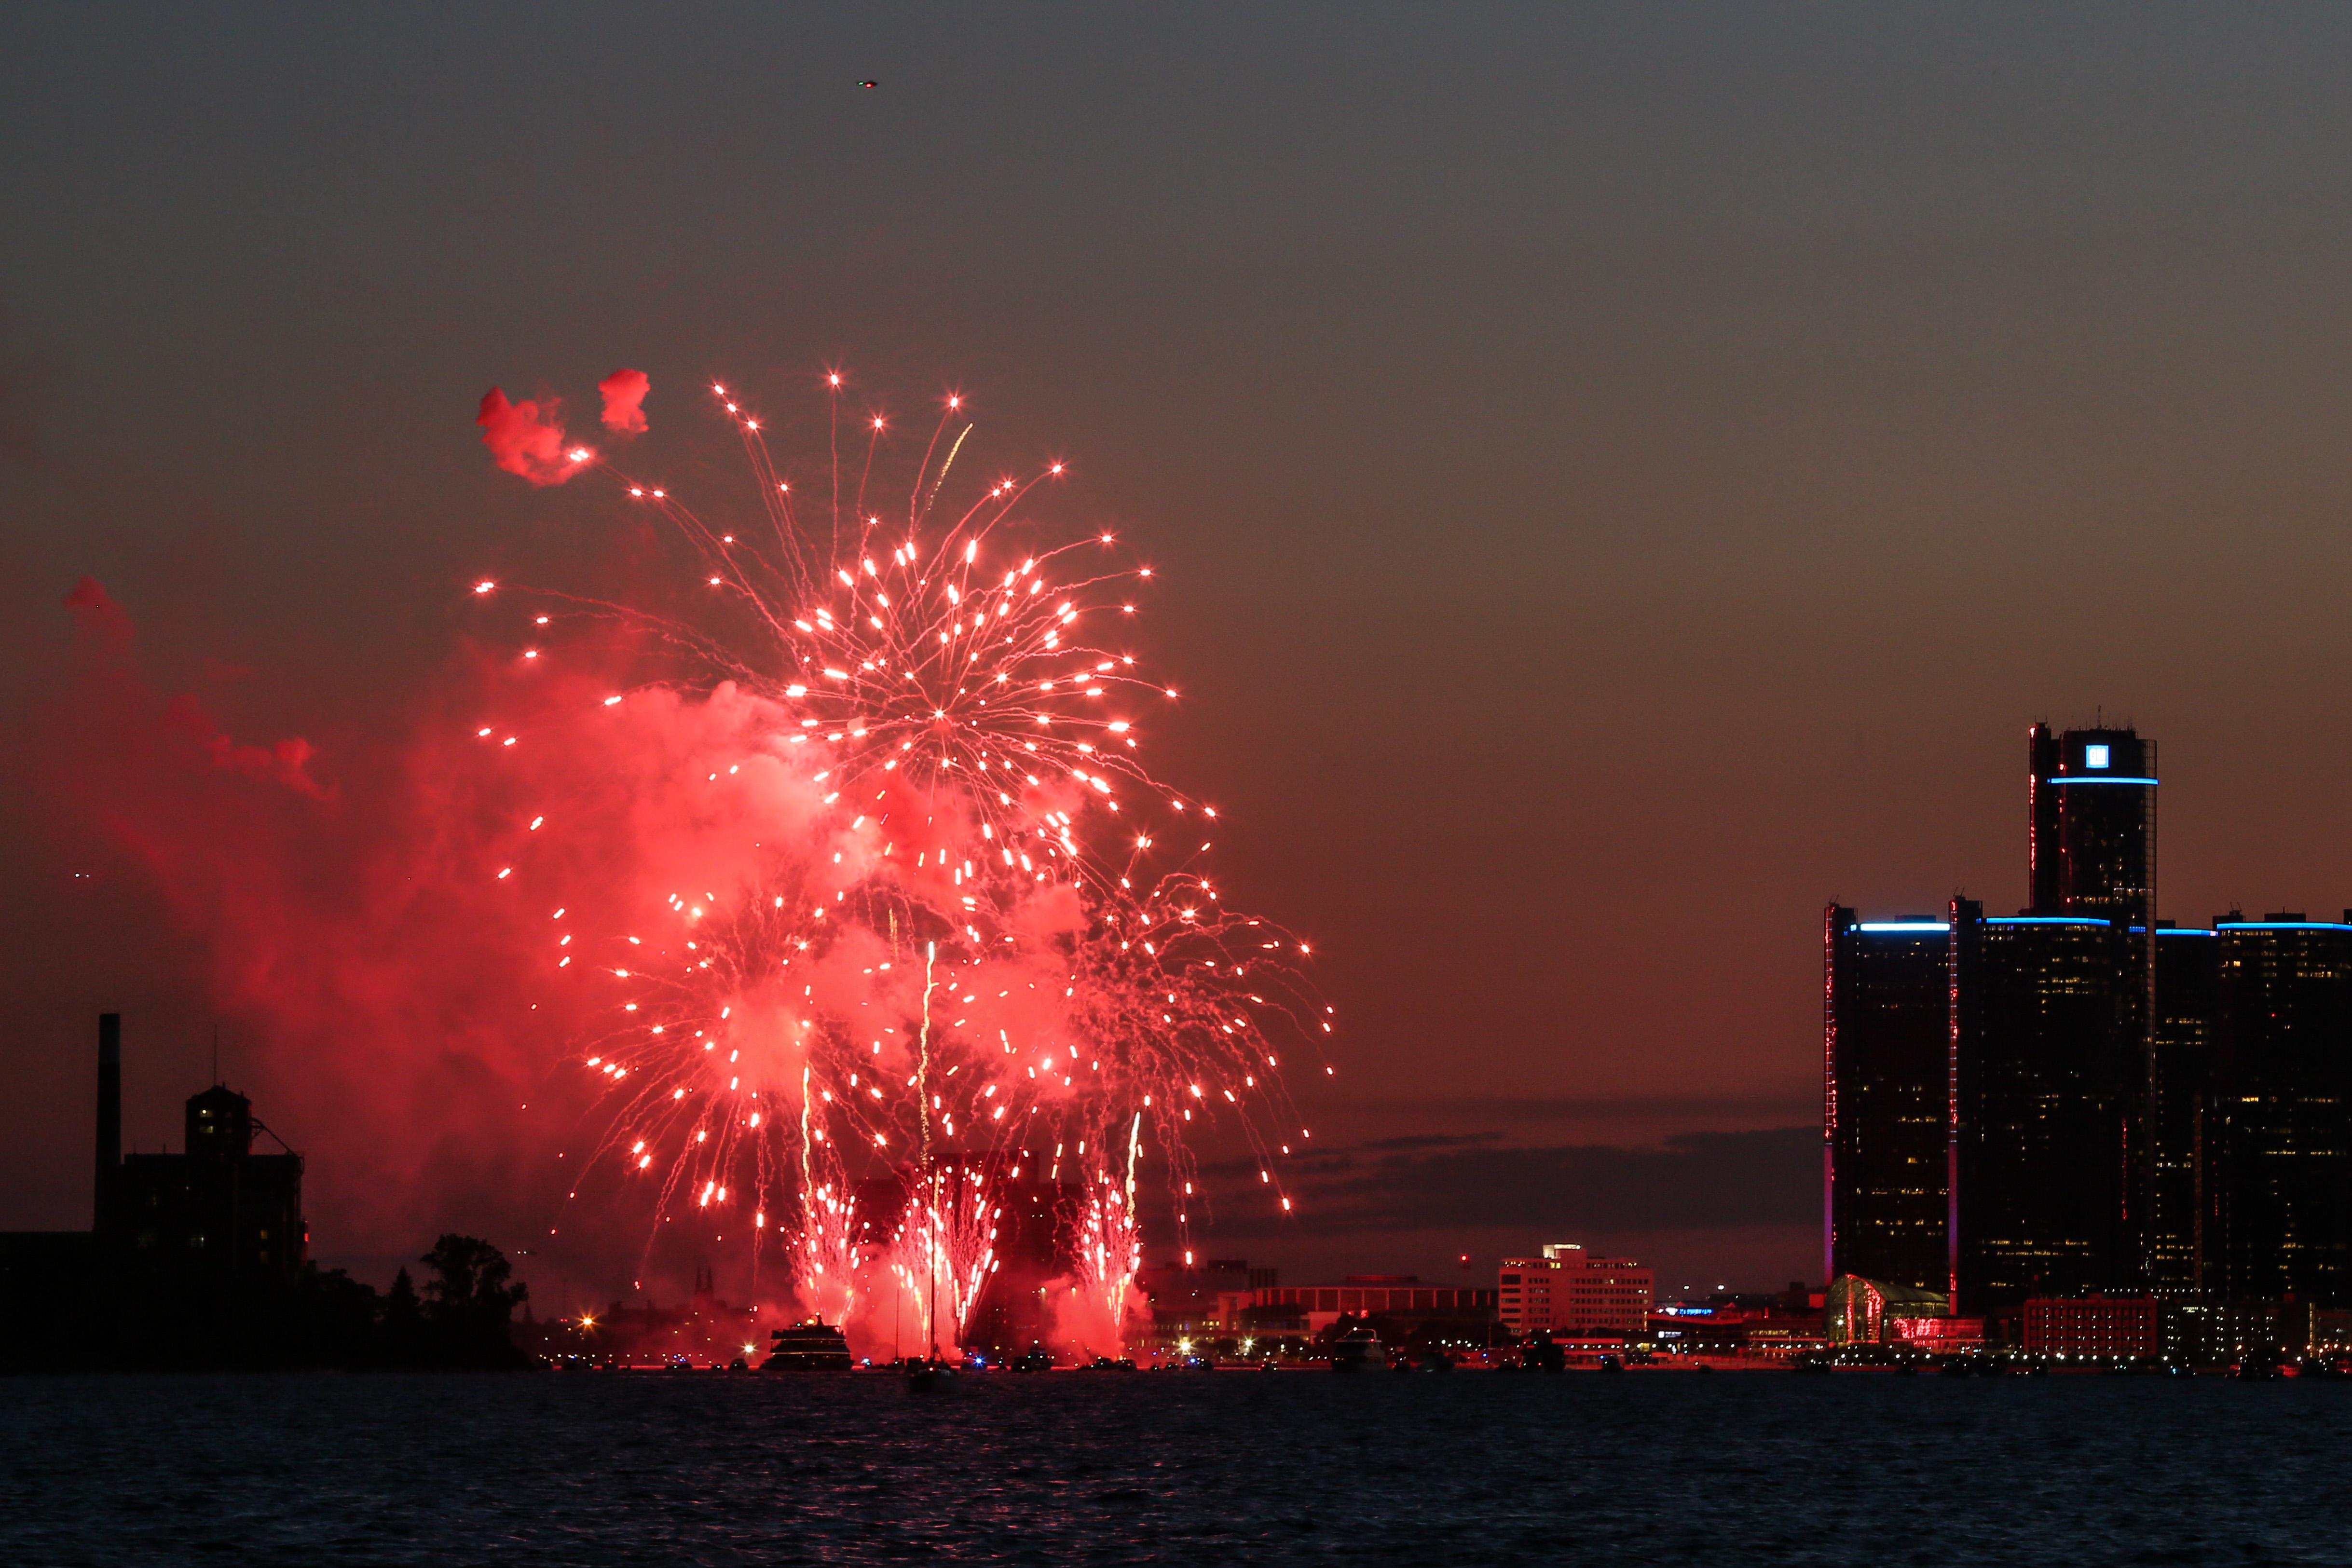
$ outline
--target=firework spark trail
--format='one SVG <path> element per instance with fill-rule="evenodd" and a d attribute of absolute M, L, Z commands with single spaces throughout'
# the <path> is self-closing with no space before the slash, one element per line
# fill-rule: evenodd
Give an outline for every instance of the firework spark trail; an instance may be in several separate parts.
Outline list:
<path fill-rule="evenodd" d="M 992 1201 L 984 1170 L 978 1164 L 932 1162 L 909 1195 L 887 1263 L 897 1287 L 905 1297 L 931 1355 L 938 1356 L 943 1345 L 960 1345 L 987 1281 L 997 1266 L 993 1247 L 1000 1211 Z"/>
<path fill-rule="evenodd" d="M 1135 1212 L 1135 1169 L 1140 1145 L 1142 1113 L 1138 1112 L 1129 1127 L 1123 1189 L 1108 1170 L 1095 1171 L 1079 1227 L 1075 1291 L 1085 1298 L 1082 1322 L 1107 1327 L 1116 1345 L 1116 1331 L 1129 1314 L 1130 1285 L 1140 1265 L 1140 1233 Z"/>
<path fill-rule="evenodd" d="M 755 1256 L 776 1213 L 803 1300 L 855 1311 L 860 1271 L 923 1270 L 948 1285 L 940 1326 L 960 1333 L 992 1265 L 989 1171 L 1051 1142 L 1050 1181 L 1069 1181 L 1086 1292 L 1122 1304 L 1139 1256 L 1134 1187 L 1148 1121 L 1185 1230 L 1196 1194 L 1191 1141 L 1226 1119 L 1255 1150 L 1265 1198 L 1287 1212 L 1278 1160 L 1304 1137 L 1280 1085 L 1283 1050 L 1330 1030 L 1301 978 L 1307 946 L 1273 924 L 1226 912 L 1204 867 L 1215 810 L 1154 782 L 1138 758 L 1150 706 L 1174 700 L 1111 641 L 1151 570 L 1085 565 L 1116 547 L 1111 534 L 1018 549 L 1035 526 L 1018 510 L 1066 467 L 982 481 L 937 524 L 930 519 L 972 432 L 961 398 L 949 399 L 914 474 L 903 527 L 865 507 L 888 422 L 871 415 L 852 514 L 842 517 L 840 377 L 828 377 L 832 523 L 822 541 L 803 530 L 759 421 L 720 385 L 712 391 L 743 440 L 770 544 L 709 521 L 661 486 L 621 476 L 583 447 L 571 460 L 611 474 L 632 502 L 651 507 L 686 546 L 708 613 L 659 614 L 631 602 L 533 589 L 537 629 L 560 617 L 616 622 L 668 653 L 676 675 L 597 699 L 620 717 L 646 702 L 714 704 L 730 717 L 689 764 L 706 773 L 691 810 L 753 825 L 752 852 L 685 858 L 656 905 L 558 907 L 551 961 L 569 982 L 610 987 L 612 1025 L 587 1051 L 616 1109 L 601 1153 L 659 1186 L 664 1213 L 750 1211 Z M 852 1161 L 894 1168 L 909 1196 L 887 1259 L 860 1245 Z M 489 722 L 482 742 L 512 747 L 516 732 Z M 514 591 L 485 580 L 474 591 L 485 602 Z"/>

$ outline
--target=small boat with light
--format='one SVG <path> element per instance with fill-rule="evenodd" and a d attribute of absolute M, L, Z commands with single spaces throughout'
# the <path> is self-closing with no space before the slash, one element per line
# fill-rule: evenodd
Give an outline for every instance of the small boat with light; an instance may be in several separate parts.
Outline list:
<path fill-rule="evenodd" d="M 931 1394 L 950 1392 L 958 1385 L 960 1372 L 954 1364 L 944 1360 L 935 1359 L 911 1362 L 907 1372 L 907 1385 L 910 1393 Z"/>

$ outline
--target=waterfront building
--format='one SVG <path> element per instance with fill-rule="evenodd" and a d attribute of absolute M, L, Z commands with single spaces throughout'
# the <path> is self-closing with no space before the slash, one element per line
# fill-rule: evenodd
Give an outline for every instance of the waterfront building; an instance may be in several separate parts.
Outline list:
<path fill-rule="evenodd" d="M 1944 914 L 1874 921 L 1834 903 L 1825 917 L 1823 1232 L 1826 1271 L 1945 1294 L 1973 1312 L 2012 1317 L 2026 1296 L 2109 1289 L 2145 1282 L 2159 1249 L 2175 1272 L 2195 1247 L 2198 1099 L 2203 1036 L 2182 1018 L 2197 1007 L 2195 956 L 2184 950 L 2167 1040 L 2174 1078 L 2159 1081 L 2155 1046 L 2157 946 L 2150 933 L 2157 876 L 2155 745 L 2126 727 L 2057 731 L 2036 724 L 2028 733 L 2028 905 L 2016 915 L 1988 915 L 1977 901 L 1954 898 Z M 2172 1117 L 2160 1144 L 2148 1129 L 2163 1114 Z M 2157 1192 L 2165 1197 L 2165 1231 L 2155 1220 Z"/>
<path fill-rule="evenodd" d="M 1894 1281 L 1916 1289 L 1950 1289 L 1950 925 L 1948 916 L 1915 915 L 1865 923 L 1850 908 L 1832 904 L 1825 915 L 1824 1278 L 1853 1274 Z"/>
<path fill-rule="evenodd" d="M 2160 1293 L 2177 1295 L 2203 1290 L 2204 1134 L 2215 1019 L 2218 1011 L 2220 942 L 2214 930 L 2178 927 L 2159 920 L 2155 932 L 2156 1009 L 2151 1031 L 2145 1228 L 2148 1286 Z"/>
<path fill-rule="evenodd" d="M 2352 1312 L 2317 1307 L 2305 1301 L 2254 1301 L 2211 1298 L 2159 1301 L 2160 1354 L 2168 1360 L 2193 1366 L 2226 1365 L 2269 1357 L 2293 1361 L 2310 1355 L 2335 1357 L 2352 1352 Z"/>
<path fill-rule="evenodd" d="M 249 1099 L 216 1083 L 185 1102 L 183 1152 L 121 1154 L 121 1016 L 100 1015 L 92 1223 L 88 1231 L 0 1233 L 0 1360 L 13 1355 L 60 1364 L 103 1364 L 126 1353 L 117 1327 L 142 1314 L 174 1327 L 199 1324 L 223 1304 L 292 1282 L 307 1262 L 308 1236 L 301 1198 L 303 1158 L 280 1142 L 278 1153 L 255 1152 L 257 1137 L 278 1138 L 253 1114 Z"/>
<path fill-rule="evenodd" d="M 1825 1293 L 1824 1330 L 1830 1344 L 1899 1343 L 1911 1337 L 1903 1325 L 1917 1320 L 1952 1317 L 1950 1296 L 1941 1292 L 1844 1274 L 1831 1280 Z"/>
<path fill-rule="evenodd" d="M 2007 1316 L 2030 1294 L 2069 1294 L 2108 1289 L 2136 1274 L 2127 1182 L 2128 1133 L 2137 1072 L 2125 996 L 2135 974 L 2123 934 L 2106 918 L 2075 915 L 1985 916 L 1971 901 L 1956 901 L 1953 977 L 1956 1138 L 1953 1293 L 1971 1313 Z"/>
<path fill-rule="evenodd" d="M 1549 1332 L 1559 1321 L 1554 1289 L 1559 1283 L 1559 1264 L 1549 1256 L 1505 1257 L 1498 1267 L 1496 1299 L 1499 1321 L 1514 1338 L 1523 1338 L 1530 1333 Z"/>
<path fill-rule="evenodd" d="M 1229 1315 L 1229 1302 L 1240 1307 L 1256 1304 L 1255 1292 L 1277 1283 L 1278 1270 L 1251 1267 L 1246 1259 L 1209 1259 L 1198 1264 L 1176 1260 L 1139 1270 L 1134 1283 L 1148 1303 L 1152 1325 L 1147 1341 L 1167 1350 L 1205 1339 L 1234 1327 L 1239 1319 Z M 1277 1319 L 1274 1324 L 1256 1324 L 1252 1332 L 1288 1332 L 1286 1322 Z"/>
<path fill-rule="evenodd" d="M 121 1019 L 112 1013 L 100 1015 L 92 1229 L 85 1232 L 26 1232 L 0 1235 L 0 1280 L 13 1291 L 62 1287 L 64 1274 L 194 1287 L 261 1284 L 293 1280 L 306 1263 L 308 1238 L 301 1200 L 303 1160 L 253 1114 L 249 1098 L 215 1083 L 184 1102 L 183 1151 L 122 1154 L 121 1145 Z M 254 1145 L 263 1135 L 279 1144 L 279 1153 L 257 1153 Z"/>
<path fill-rule="evenodd" d="M 2220 956 L 2208 1146 L 2210 1186 L 2208 1274 L 2212 1288 L 2229 1299 L 2302 1301 L 2333 1308 L 2352 1301 L 2347 1256 L 2352 1201 L 2352 910 L 2342 924 L 2306 920 L 2300 913 L 2282 912 L 2255 922 L 2231 916 L 2215 922 Z"/>
<path fill-rule="evenodd" d="M 1654 1273 L 1629 1258 L 1584 1257 L 1580 1270 L 1572 1260 L 1563 1262 L 1562 1274 L 1566 1289 L 1565 1327 L 1574 1333 L 1618 1333 L 1631 1336 L 1642 1333 L 1654 1297 Z"/>
<path fill-rule="evenodd" d="M 1660 1302 L 1649 1314 L 1646 1347 L 1659 1353 L 1684 1356 L 1732 1357 L 1752 1362 L 1784 1362 L 1827 1346 L 1823 1311 L 1824 1293 L 1793 1281 L 1786 1291 L 1775 1294 L 1715 1292 L 1704 1299 Z"/>
<path fill-rule="evenodd" d="M 2031 1354 L 2119 1359 L 2156 1356 L 2162 1349 L 2158 1301 L 2151 1295 L 2131 1297 L 2031 1298 L 2022 1304 L 2023 1346 Z"/>
<path fill-rule="evenodd" d="M 1225 1333 L 1319 1333 L 1346 1318 L 1379 1318 L 1400 1338 L 1426 1328 L 1443 1336 L 1485 1344 L 1497 1322 L 1496 1290 L 1437 1285 L 1412 1274 L 1352 1274 L 1333 1284 L 1276 1285 L 1267 1270 L 1268 1282 L 1218 1291 L 1215 1318 L 1218 1328 Z"/>
<path fill-rule="evenodd" d="M 2028 732 L 2028 904 L 2011 916 L 1956 897 L 1943 915 L 1875 920 L 1832 902 L 1824 924 L 1823 1247 L 1830 1273 L 1948 1295 L 1954 1312 L 1990 1316 L 1997 1337 L 2017 1341 L 2025 1301 L 2103 1296 L 2352 1306 L 2352 910 L 2340 924 L 2286 912 L 2188 929 L 2158 919 L 2156 746 L 2127 727 L 2054 732 L 2038 724 Z"/>
<path fill-rule="evenodd" d="M 1590 1256 L 1580 1243 L 1545 1244 L 1540 1257 L 1505 1259 L 1499 1266 L 1496 1296 L 1502 1322 L 1516 1336 L 1557 1332 L 1576 1333 L 1612 1333 L 1633 1336 L 1643 1332 L 1654 1294 L 1654 1273 L 1632 1259 Z"/>
<path fill-rule="evenodd" d="M 1978 1316 L 1947 1315 L 1890 1318 L 1891 1342 L 1921 1353 L 1943 1355 L 1974 1354 L 1982 1350 L 1986 1342 L 1987 1319 Z"/>
<path fill-rule="evenodd" d="M 186 1101 L 183 1153 L 131 1154 L 112 1176 L 109 1226 L 126 1266 L 138 1273 L 201 1276 L 220 1281 L 291 1281 L 306 1260 L 307 1235 L 301 1209 L 302 1157 L 281 1144 L 279 1153 L 256 1153 L 253 1145 L 268 1131 L 253 1114 L 249 1098 L 217 1084 Z"/>
<path fill-rule="evenodd" d="M 2032 914 L 2095 916 L 2121 927 L 2147 927 L 2155 911 L 2157 860 L 2157 800 L 2156 745 L 2129 728 L 2098 727 L 2053 734 L 2047 725 L 2036 724 L 2029 731 L 2029 864 Z"/>

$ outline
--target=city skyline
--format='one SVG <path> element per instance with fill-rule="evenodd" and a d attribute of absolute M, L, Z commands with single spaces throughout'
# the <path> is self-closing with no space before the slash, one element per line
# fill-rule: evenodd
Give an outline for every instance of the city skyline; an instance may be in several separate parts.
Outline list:
<path fill-rule="evenodd" d="M 1815 1133 L 1819 905 L 1935 911 L 1954 893 L 2017 908 L 2015 726 L 2128 720 L 2167 739 L 2167 901 L 2188 910 L 2325 908 L 2352 879 L 2332 797 L 2352 762 L 2327 678 L 2352 653 L 2328 587 L 2344 572 L 2345 126 L 2327 73 L 2346 31 L 2325 16 L 2176 17 L 2119 52 L 2103 24 L 2019 8 L 1953 23 L 1492 15 L 1465 28 L 1306 7 L 1234 32 L 1164 16 L 898 27 L 886 17 L 732 16 L 673 26 L 585 16 L 554 53 L 526 26 L 19 21 L 3 68 L 26 133 L 1 172 L 19 224 L 0 243 L 0 483 L 10 519 L 6 941 L 0 1055 L 34 1104 L 78 1104 L 81 1019 L 119 1008 L 199 1072 L 213 1037 L 270 1103 L 324 1124 L 352 1107 L 287 1076 L 331 1048 L 214 1008 L 198 933 L 162 915 L 75 786 L 120 737 L 90 732 L 64 598 L 87 572 L 127 612 L 155 692 L 189 694 L 241 745 L 310 740 L 320 778 L 355 790 L 465 633 L 449 591 L 572 515 L 484 463 L 472 414 L 485 389 L 567 392 L 581 412 L 615 364 L 646 371 L 656 433 L 684 434 L 688 388 L 740 378 L 780 401 L 835 365 L 895 412 L 961 385 L 993 452 L 1066 455 L 1078 499 L 1161 566 L 1150 653 L 1187 695 L 1164 740 L 1223 816 L 1236 896 L 1311 932 L 1342 1026 L 1339 1074 L 1308 1096 L 1319 1136 L 1352 1152 L 1332 1220 L 1429 1270 L 1479 1195 L 1554 1184 L 1583 1203 L 1470 1241 L 1496 1257 L 1565 1222 L 1668 1273 L 1767 1285 L 1816 1266 L 1815 1202 L 1792 1186 Z M 11 1224 L 63 1223 L 81 1200 L 55 1134 L 0 1151 Z M 318 1197 L 398 1257 L 379 1181 Z M 142 1090 L 125 1106 L 131 1137 L 168 1136 L 176 1107 Z M 688 442 L 665 451 L 700 485 L 732 451 Z M 614 53 L 646 66 L 623 90 L 591 63 Z M 513 1173 L 486 1160 L 458 1184 L 509 1191 Z M 1710 955 L 1699 986 L 1677 936 L 1703 929 Z"/>
<path fill-rule="evenodd" d="M 2158 746 L 2127 727 L 2054 731 L 2038 723 L 2028 731 L 2027 848 L 2031 902 L 2010 916 L 1956 894 L 1943 915 L 1871 919 L 1833 903 L 1824 919 L 1823 1262 L 1825 1277 L 1857 1276 L 1941 1299 L 1952 1315 L 1983 1322 L 1989 1341 L 2016 1343 L 2030 1298 L 2151 1296 L 2175 1301 L 2300 1302 L 2333 1310 L 2352 1302 L 2352 909 L 2340 923 L 2300 910 L 2229 911 L 2199 926 L 2161 916 Z"/>
<path fill-rule="evenodd" d="M 0 1561 L 772 1561 L 1816 1562 L 1922 1545 L 1955 1563 L 2336 1559 L 2352 1384 L 2352 8 L 2167 0 L 1749 5 L 1713 0 L 937 7 L 906 0 L 223 6 L 0 5 Z"/>

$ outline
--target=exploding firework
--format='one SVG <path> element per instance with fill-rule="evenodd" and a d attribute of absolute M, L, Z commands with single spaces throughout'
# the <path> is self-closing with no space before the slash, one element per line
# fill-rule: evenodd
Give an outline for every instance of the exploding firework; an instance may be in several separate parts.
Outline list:
<path fill-rule="evenodd" d="M 1156 782 L 1139 759 L 1151 713 L 1177 693 L 1147 679 L 1119 638 L 1151 569 L 1119 564 L 1112 534 L 1046 539 L 1027 512 L 1065 467 L 970 481 L 968 411 L 950 397 L 897 506 L 874 506 L 891 429 L 881 416 L 858 421 L 844 460 L 840 378 L 828 377 L 828 463 L 800 485 L 772 453 L 761 421 L 720 385 L 711 394 L 742 438 L 756 501 L 733 522 L 573 447 L 566 461 L 606 475 L 669 530 L 700 604 L 682 612 L 612 597 L 477 583 L 480 601 L 530 605 L 533 668 L 562 660 L 559 622 L 618 624 L 669 661 L 663 679 L 604 693 L 559 720 L 580 732 L 607 721 L 618 775 L 632 708 L 699 711 L 705 741 L 674 765 L 700 774 L 687 809 L 745 830 L 617 894 L 574 876 L 549 926 L 549 963 L 610 1019 L 582 1054 L 615 1112 L 600 1154 L 654 1187 L 665 1218 L 741 1216 L 754 1249 L 781 1246 L 803 1305 L 846 1321 L 889 1309 L 929 1342 L 960 1343 L 993 1271 L 1015 1191 L 1051 1193 L 1060 1262 L 1096 1333 L 1116 1338 L 1140 1256 L 1136 1186 L 1147 1149 L 1164 1172 L 1181 1234 L 1193 1222 L 1195 1140 L 1223 1125 L 1249 1143 L 1265 1203 L 1288 1212 L 1278 1159 L 1305 1136 L 1282 1091 L 1282 1058 L 1331 1027 L 1302 980 L 1307 946 L 1276 925 L 1226 910 L 1206 868 L 1215 810 Z M 535 814 L 520 835 L 532 846 L 498 877 L 528 876 L 548 818 Z M 477 737 L 503 749 L 530 737 L 494 719 Z"/>

